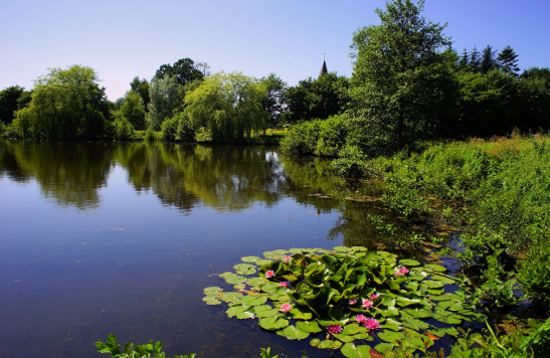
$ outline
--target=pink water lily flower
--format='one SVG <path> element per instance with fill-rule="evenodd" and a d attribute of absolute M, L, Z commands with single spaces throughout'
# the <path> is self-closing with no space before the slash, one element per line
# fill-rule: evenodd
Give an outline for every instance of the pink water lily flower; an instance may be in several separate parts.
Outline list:
<path fill-rule="evenodd" d="M 285 256 L 283 260 L 286 262 L 290 261 L 291 260 L 291 256 Z"/>
<path fill-rule="evenodd" d="M 357 299 L 353 298 L 355 299 L 351 299 L 347 302 L 349 302 L 349 305 L 355 305 L 357 303 Z"/>
<path fill-rule="evenodd" d="M 367 320 L 366 316 L 360 314 L 355 316 L 355 319 L 357 323 L 362 324 L 366 322 Z"/>
<path fill-rule="evenodd" d="M 362 299 L 362 308 L 367 308 L 367 309 L 373 306 L 373 302 L 367 299 Z"/>
<path fill-rule="evenodd" d="M 409 273 L 409 270 L 406 268 L 401 268 L 400 267 L 399 272 L 401 272 L 401 274 L 404 274 L 402 275 Z"/>
<path fill-rule="evenodd" d="M 286 312 L 290 311 L 292 307 L 291 306 L 290 304 L 283 304 L 280 309 L 281 312 Z"/>
<path fill-rule="evenodd" d="M 370 318 L 365 321 L 364 326 L 365 327 L 370 330 L 377 330 L 381 328 L 378 321 L 375 319 Z"/>
<path fill-rule="evenodd" d="M 332 334 L 337 334 L 341 332 L 342 331 L 342 327 L 339 325 L 331 325 L 326 327 L 327 331 Z"/>
<path fill-rule="evenodd" d="M 268 270 L 265 275 L 268 278 L 270 278 L 274 276 L 275 274 L 273 270 Z"/>
<path fill-rule="evenodd" d="M 380 295 L 378 294 L 373 294 L 368 297 L 372 300 L 374 300 L 380 297 Z"/>
<path fill-rule="evenodd" d="M 289 286 L 288 282 L 281 282 L 277 285 L 279 286 L 284 287 L 289 287 Z"/>

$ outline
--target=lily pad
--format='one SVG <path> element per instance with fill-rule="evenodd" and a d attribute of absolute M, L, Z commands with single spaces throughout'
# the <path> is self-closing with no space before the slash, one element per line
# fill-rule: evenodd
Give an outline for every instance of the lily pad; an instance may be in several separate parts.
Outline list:
<path fill-rule="evenodd" d="M 220 305 L 222 302 L 217 298 L 213 296 L 205 296 L 202 300 L 208 305 Z"/>
<path fill-rule="evenodd" d="M 227 283 L 234 285 L 237 284 L 244 283 L 248 280 L 244 277 L 236 275 L 231 275 L 233 276 L 230 276 L 225 279 Z"/>
<path fill-rule="evenodd" d="M 413 267 L 418 266 L 422 265 L 421 264 L 420 262 L 412 259 L 403 259 L 399 261 L 399 263 L 405 266 Z"/>
<path fill-rule="evenodd" d="M 261 260 L 261 258 L 256 256 L 246 256 L 241 258 L 241 260 L 244 262 L 251 263 L 255 263 L 260 260 Z"/>
<path fill-rule="evenodd" d="M 214 287 L 208 287 L 203 290 L 205 291 L 203 291 L 205 295 L 210 296 L 208 295 L 212 296 L 216 295 L 222 292 L 224 290 L 219 287 L 218 287 L 212 286 Z"/>
<path fill-rule="evenodd" d="M 379 333 L 378 332 L 378 337 L 389 343 L 398 344 L 400 340 L 401 342 L 405 337 L 402 333 L 386 330 L 386 331 Z"/>
<path fill-rule="evenodd" d="M 288 326 L 283 329 L 278 331 L 277 330 L 277 334 L 287 338 L 287 339 L 292 340 L 301 340 L 307 338 L 310 334 L 299 329 L 294 326 Z"/>
<path fill-rule="evenodd" d="M 247 296 L 241 299 L 241 301 L 243 305 L 251 307 L 252 306 L 258 306 L 262 305 L 267 302 L 267 298 L 263 297 L 259 297 Z"/>
<path fill-rule="evenodd" d="M 243 275 L 251 275 L 257 272 L 255 266 L 250 264 L 244 263 L 240 264 L 238 264 L 232 267 L 236 270 L 237 275 L 238 274 Z"/>
<path fill-rule="evenodd" d="M 305 332 L 313 333 L 317 333 L 322 331 L 322 329 L 316 321 L 299 321 L 296 323 L 296 327 Z"/>
<path fill-rule="evenodd" d="M 425 267 L 434 271 L 439 272 L 444 272 L 448 270 L 444 267 L 444 266 L 432 264 L 427 264 L 429 265 L 425 265 Z"/>
<path fill-rule="evenodd" d="M 289 322 L 288 320 L 274 316 L 276 317 L 272 317 L 264 318 L 260 319 L 259 324 L 261 327 L 267 330 L 278 330 L 288 326 Z"/>

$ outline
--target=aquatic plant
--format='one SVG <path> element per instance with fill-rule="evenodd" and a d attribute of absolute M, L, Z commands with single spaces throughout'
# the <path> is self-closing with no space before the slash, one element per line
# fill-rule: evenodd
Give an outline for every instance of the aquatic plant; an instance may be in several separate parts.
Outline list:
<path fill-rule="evenodd" d="M 300 340 L 323 333 L 326 339 L 312 338 L 310 345 L 323 349 L 340 349 L 346 357 L 364 357 L 372 349 L 382 353 L 391 351 L 411 353 L 418 349 L 424 352 L 433 344 L 433 340 L 448 335 L 457 336 L 459 332 L 452 325 L 458 325 L 464 321 L 482 322 L 484 317 L 465 307 L 459 295 L 445 292 L 444 285 L 456 284 L 456 279 L 446 274 L 446 267 L 430 264 L 423 265 L 418 261 L 410 259 L 398 259 L 396 255 L 382 251 L 369 251 L 363 247 L 349 247 L 338 246 L 334 250 L 316 249 L 302 249 L 278 250 L 263 252 L 265 259 L 255 256 L 246 256 L 241 259 L 247 263 L 234 266 L 237 273 L 227 272 L 219 275 L 235 288 L 238 292 L 226 292 L 220 287 L 205 287 L 203 301 L 210 305 L 228 304 L 227 315 L 239 319 L 259 319 L 259 326 L 291 340 Z M 375 335 L 384 342 L 372 347 L 367 344 L 359 345 L 354 341 L 373 342 Z M 438 328 L 426 320 L 432 318 L 442 323 Z M 249 268 L 259 266 L 257 277 L 256 270 L 243 270 L 243 264 Z M 289 286 L 281 286 L 280 282 L 289 282 Z"/>

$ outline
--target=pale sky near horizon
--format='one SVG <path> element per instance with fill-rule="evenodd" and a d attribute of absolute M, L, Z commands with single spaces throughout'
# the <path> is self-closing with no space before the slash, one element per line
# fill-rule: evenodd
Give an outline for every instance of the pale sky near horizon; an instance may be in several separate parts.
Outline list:
<path fill-rule="evenodd" d="M 274 72 L 290 85 L 296 85 L 299 80 L 319 75 L 325 52 L 328 70 L 349 77 L 353 73 L 349 56 L 352 33 L 360 27 L 380 24 L 375 8 L 384 9 L 385 0 L 331 0 L 222 0 L 185 1 L 167 0 L 47 0 L 0 0 L 0 89 L 15 85 L 33 88 L 33 80 L 48 73 L 48 68 L 66 68 L 77 63 L 96 70 L 110 100 L 114 101 L 125 94 L 133 77 L 151 79 L 160 65 L 188 57 L 195 61 L 209 63 L 212 73 L 220 71 L 239 71 L 248 76 L 262 77 Z M 427 0 L 422 15 L 434 23 L 449 23 L 444 33 L 452 38 L 454 48 L 460 53 L 464 47 L 469 50 L 476 46 L 480 51 L 488 44 L 499 51 L 509 44 L 519 56 L 520 69 L 532 67 L 550 67 L 550 0 Z"/>

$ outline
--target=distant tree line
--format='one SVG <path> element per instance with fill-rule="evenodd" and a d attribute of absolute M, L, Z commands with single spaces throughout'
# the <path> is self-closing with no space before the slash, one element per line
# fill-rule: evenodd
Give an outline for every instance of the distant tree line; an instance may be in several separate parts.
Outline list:
<path fill-rule="evenodd" d="M 516 129 L 524 132 L 550 129 L 550 68 L 532 68 L 521 71 L 518 65 L 518 55 L 509 45 L 499 52 L 488 45 L 480 52 L 476 47 L 459 53 L 451 47 L 451 40 L 443 34 L 444 26 L 430 22 L 420 15 L 425 1 L 395 0 L 388 3 L 385 11 L 376 9 L 382 23 L 361 28 L 353 33 L 352 46 L 353 73 L 350 79 L 332 72 L 322 74 L 317 78 L 307 78 L 290 87 L 274 73 L 259 79 L 236 73 L 218 73 L 211 76 L 208 64 L 184 58 L 172 64 L 162 64 L 151 80 L 134 78 L 127 93 L 113 103 L 107 99 L 94 70 L 87 67 L 73 66 L 65 70 L 55 69 L 36 80 L 32 91 L 16 86 L 8 87 L 0 92 L 0 116 L 3 137 L 62 139 L 128 140 L 139 137 L 147 139 L 160 138 L 167 141 L 187 141 L 246 142 L 256 133 L 290 124 L 295 128 L 283 145 L 287 151 L 332 155 L 344 146 L 356 146 L 366 153 L 374 155 L 396 152 L 421 140 L 439 138 L 487 137 L 507 134 Z M 312 136 L 306 140 L 297 136 Z M 329 151 L 322 149 L 330 143 Z M 329 137 L 318 137 L 323 132 Z M 315 121 L 314 125 L 301 124 Z"/>

